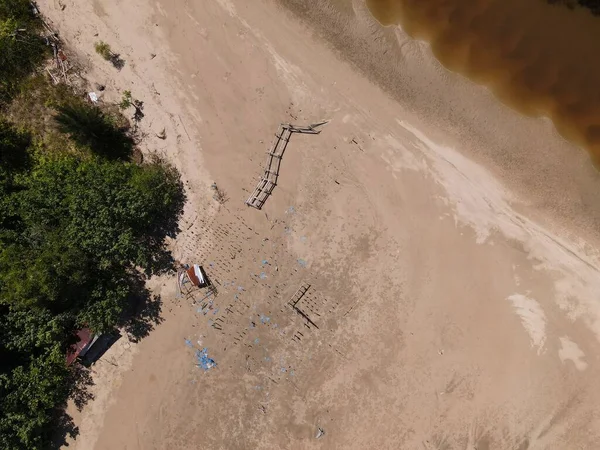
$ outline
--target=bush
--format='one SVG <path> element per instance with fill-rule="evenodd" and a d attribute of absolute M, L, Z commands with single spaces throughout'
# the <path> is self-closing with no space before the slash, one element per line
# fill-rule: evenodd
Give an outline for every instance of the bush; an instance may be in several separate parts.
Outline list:
<path fill-rule="evenodd" d="M 23 28 L 23 24 L 16 19 L 10 18 L 3 20 L 0 19 L 0 102 L 5 103 L 15 94 L 21 81 L 27 76 L 34 71 L 37 66 L 42 62 L 45 57 L 45 47 L 43 42 L 37 32 L 28 28 Z"/>
<path fill-rule="evenodd" d="M 135 141 L 128 134 L 127 126 L 118 126 L 116 118 L 106 114 L 98 107 L 80 101 L 62 105 L 57 107 L 57 114 L 55 118 L 59 131 L 68 135 L 79 145 L 88 148 L 97 155 L 101 155 L 113 159 L 130 159 Z"/>
<path fill-rule="evenodd" d="M 112 59 L 113 55 L 110 45 L 102 41 L 100 41 L 95 43 L 95 51 L 106 60 L 109 61 Z"/>

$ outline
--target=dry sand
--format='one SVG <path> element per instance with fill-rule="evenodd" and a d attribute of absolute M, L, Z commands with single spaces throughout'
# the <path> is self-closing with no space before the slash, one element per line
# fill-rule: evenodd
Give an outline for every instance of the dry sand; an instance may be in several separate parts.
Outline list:
<path fill-rule="evenodd" d="M 547 120 L 524 118 L 498 103 L 488 91 L 442 69 L 425 43 L 411 40 L 398 28 L 381 28 L 366 12 L 363 2 L 240 0 L 96 0 L 89 2 L 43 0 L 40 6 L 81 59 L 90 59 L 88 79 L 108 85 L 103 101 L 116 101 L 125 88 L 145 102 L 144 150 L 162 152 L 183 173 L 189 198 L 179 237 L 172 243 L 174 256 L 182 262 L 202 264 L 220 291 L 207 315 L 190 299 L 175 299 L 175 278 L 150 280 L 154 291 L 162 296 L 164 321 L 139 345 L 120 341 L 95 365 L 95 398 L 81 412 L 73 411 L 80 433 L 68 446 L 78 450 L 351 448 L 436 449 L 568 449 L 598 448 L 600 287 L 597 226 L 600 183 L 584 152 L 562 141 Z M 261 173 L 266 151 L 280 122 L 305 124 L 329 120 L 319 136 L 293 135 L 283 160 L 279 184 L 261 212 L 243 205 Z M 93 41 L 106 40 L 127 62 L 119 73 L 93 53 Z M 286 305 L 303 282 L 311 286 L 299 305 L 319 328 L 310 327 Z M 206 372 L 196 366 L 195 348 L 205 348 L 218 365 Z M 226 191 L 230 201 L 220 206 L 212 198 L 212 181 Z M 165 142 L 154 136 L 166 128 Z"/>

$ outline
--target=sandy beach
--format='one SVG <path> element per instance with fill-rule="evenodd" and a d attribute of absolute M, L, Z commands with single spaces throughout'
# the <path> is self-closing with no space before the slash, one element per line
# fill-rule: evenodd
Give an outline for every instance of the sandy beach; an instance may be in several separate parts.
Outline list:
<path fill-rule="evenodd" d="M 170 243 L 174 258 L 182 263 L 202 265 L 219 292 L 203 309 L 204 290 L 177 299 L 175 276 L 152 279 L 149 284 L 162 299 L 162 322 L 137 345 L 122 338 L 93 367 L 93 399 L 80 411 L 70 408 L 80 433 L 67 447 L 75 450 L 220 449 L 594 449 L 600 441 L 599 413 L 600 263 L 598 227 L 600 179 L 586 152 L 562 139 L 549 119 L 524 117 L 498 101 L 489 90 L 441 67 L 427 43 L 409 38 L 399 27 L 383 27 L 370 15 L 363 1 L 239 0 L 92 0 L 40 0 L 38 5 L 85 68 L 87 81 L 107 85 L 100 101 L 117 103 L 125 89 L 144 102 L 142 151 L 160 153 L 180 170 L 189 196 L 178 237 Z M 280 122 L 304 125 L 327 121 L 319 135 L 293 135 L 284 154 L 277 186 L 260 211 L 244 205 L 262 173 L 267 152 Z M 94 41 L 105 40 L 126 62 L 120 72 L 94 53 Z M 217 366 L 205 371 L 197 365 L 196 351 L 205 348 Z M 226 193 L 224 205 L 213 200 L 213 181 Z M 298 306 L 311 322 L 288 305 L 304 286 Z"/>

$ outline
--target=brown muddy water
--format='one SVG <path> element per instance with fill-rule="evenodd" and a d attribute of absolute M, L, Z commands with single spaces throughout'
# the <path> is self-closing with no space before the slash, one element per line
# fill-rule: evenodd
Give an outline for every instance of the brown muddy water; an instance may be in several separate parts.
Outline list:
<path fill-rule="evenodd" d="M 367 0 L 371 13 L 384 25 L 398 24 L 410 35 L 430 42 L 433 52 L 443 65 L 491 88 L 503 102 L 530 116 L 546 116 L 551 118 L 560 133 L 566 138 L 588 149 L 598 167 L 600 160 L 600 18 L 581 8 L 570 9 L 561 4 L 549 4 L 544 0 Z"/>

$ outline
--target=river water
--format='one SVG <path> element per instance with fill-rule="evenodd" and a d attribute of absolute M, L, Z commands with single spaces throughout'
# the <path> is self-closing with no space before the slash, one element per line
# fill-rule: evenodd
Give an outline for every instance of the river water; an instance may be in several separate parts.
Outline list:
<path fill-rule="evenodd" d="M 530 116 L 549 116 L 558 130 L 564 137 L 589 150 L 597 166 L 600 160 L 600 19 L 581 7 L 572 9 L 560 4 L 549 4 L 542 0 L 367 0 L 371 13 L 384 25 L 399 24 L 410 35 L 430 42 L 435 55 L 448 69 L 464 74 L 475 81 L 490 87 L 501 101 Z"/>

